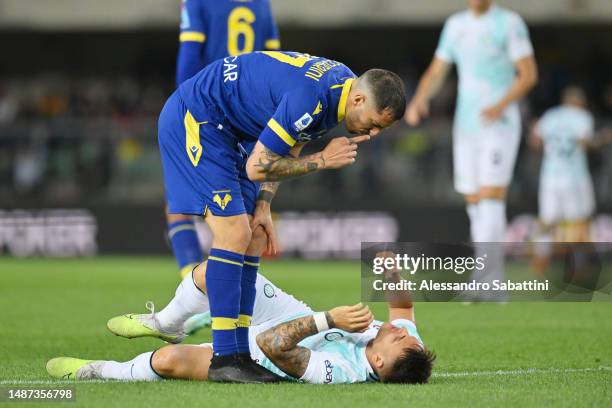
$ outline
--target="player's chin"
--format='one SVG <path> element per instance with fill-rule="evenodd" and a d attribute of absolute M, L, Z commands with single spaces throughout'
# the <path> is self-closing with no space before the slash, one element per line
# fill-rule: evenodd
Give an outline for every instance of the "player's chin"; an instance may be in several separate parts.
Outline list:
<path fill-rule="evenodd" d="M 348 133 L 355 135 L 360 133 L 359 132 L 355 127 L 348 123 L 345 123 L 345 127 Z"/>
<path fill-rule="evenodd" d="M 391 332 L 392 327 L 390 323 L 386 322 L 379 328 L 376 338 L 383 338 Z"/>

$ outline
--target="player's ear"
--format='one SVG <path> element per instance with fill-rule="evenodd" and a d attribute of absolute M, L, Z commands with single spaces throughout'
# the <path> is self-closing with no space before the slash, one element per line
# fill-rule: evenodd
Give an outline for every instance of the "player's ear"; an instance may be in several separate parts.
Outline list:
<path fill-rule="evenodd" d="M 377 353 L 376 352 L 373 356 L 374 369 L 378 372 L 379 372 L 383 369 L 384 365 L 384 359 L 381 354 Z"/>
<path fill-rule="evenodd" d="M 365 104 L 367 98 L 365 94 L 360 92 L 357 93 L 356 92 L 352 99 L 352 104 L 355 106 L 357 106 Z"/>

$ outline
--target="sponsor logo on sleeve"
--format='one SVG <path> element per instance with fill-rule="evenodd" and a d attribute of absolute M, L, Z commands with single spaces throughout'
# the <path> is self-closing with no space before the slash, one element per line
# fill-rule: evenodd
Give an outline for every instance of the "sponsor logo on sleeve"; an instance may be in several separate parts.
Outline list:
<path fill-rule="evenodd" d="M 312 117 L 309 113 L 305 113 L 304 115 L 295 122 L 294 121 L 294 126 L 295 130 L 299 132 L 304 130 L 305 129 L 313 122 L 313 118 Z"/>

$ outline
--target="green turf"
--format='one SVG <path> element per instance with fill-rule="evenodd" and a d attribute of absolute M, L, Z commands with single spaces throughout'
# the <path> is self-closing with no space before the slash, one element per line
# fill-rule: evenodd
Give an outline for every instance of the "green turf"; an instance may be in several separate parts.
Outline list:
<path fill-rule="evenodd" d="M 337 386 L 318 386 L 302 384 L 286 384 L 271 386 L 246 386 L 174 381 L 151 383 L 132 383 L 76 384 L 77 403 L 65 406 L 102 407 L 171 407 L 179 404 L 183 407 L 280 407 L 331 406 L 335 407 L 402 406 L 612 406 L 612 372 L 598 367 L 612 367 L 612 305 L 608 303 L 539 303 L 485 304 L 474 306 L 429 303 L 416 305 L 420 333 L 428 345 L 438 353 L 437 376 L 425 386 L 395 386 L 376 384 Z M 106 332 L 105 323 L 109 317 L 126 312 L 144 312 L 144 301 L 153 300 L 159 308 L 171 298 L 178 280 L 171 258 L 108 257 L 88 259 L 16 259 L 0 257 L 0 380 L 5 388 L 7 381 L 28 380 L 48 380 L 43 364 L 51 357 L 64 355 L 96 359 L 129 359 L 137 354 L 158 347 L 160 343 L 152 339 L 125 340 Z M 359 301 L 359 265 L 348 263 L 290 262 L 264 262 L 263 273 L 281 287 L 319 309 Z M 499 376 L 486 373 L 497 370 L 520 370 L 560 368 L 557 372 L 510 373 Z M 194 343 L 210 340 L 210 333 L 205 331 L 187 340 Z M 386 318 L 383 304 L 372 306 L 379 320 Z M 587 368 L 594 371 L 561 371 Z M 480 375 L 465 375 L 475 371 Z"/>

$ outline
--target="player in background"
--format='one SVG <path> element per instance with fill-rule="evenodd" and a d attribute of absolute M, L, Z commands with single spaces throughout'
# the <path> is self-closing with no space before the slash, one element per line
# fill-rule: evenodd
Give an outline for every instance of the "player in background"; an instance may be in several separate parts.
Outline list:
<path fill-rule="evenodd" d="M 507 188 L 511 180 L 521 135 L 521 119 L 517 102 L 537 84 L 537 69 L 527 27 L 519 15 L 514 12 L 495 5 L 491 0 L 468 0 L 469 9 L 452 15 L 445 23 L 434 58 L 420 80 L 417 90 L 406 111 L 405 121 L 415 127 L 429 114 L 430 101 L 440 90 L 453 62 L 458 66 L 459 88 L 453 130 L 453 160 L 455 189 L 464 196 L 468 213 L 472 241 L 476 243 L 503 242 L 506 226 L 506 209 L 505 204 Z M 476 251 L 488 253 L 487 268 L 483 270 L 487 280 L 503 278 L 504 252 L 483 244 L 477 246 Z M 475 276 L 476 279 L 483 280 L 485 276 Z"/>
<path fill-rule="evenodd" d="M 427 350 L 417 331 L 413 305 L 407 291 L 395 291 L 389 298 L 388 318 L 390 323 L 375 321 L 367 306 L 361 304 L 337 307 L 325 312 L 316 313 L 307 305 L 281 290 L 263 276 L 257 275 L 257 294 L 253 318 L 253 329 L 250 336 L 252 359 L 285 379 L 317 384 L 332 384 L 366 382 L 407 383 L 426 383 L 430 376 L 435 355 Z M 47 363 L 47 372 L 57 378 L 84 380 L 90 379 L 137 380 L 156 381 L 166 378 L 207 381 L 212 351 L 211 344 L 193 345 L 179 345 L 173 344 L 152 352 L 146 352 L 127 362 L 85 360 L 67 357 L 54 358 Z M 205 311 L 207 302 L 204 264 L 184 278 L 171 302 L 157 314 L 148 315 L 148 323 L 144 324 L 132 314 L 115 317 L 108 322 L 109 329 L 117 335 L 132 338 L 149 336 L 168 341 L 187 316 Z M 388 281 L 398 282 L 401 278 L 398 270 L 384 275 Z"/>
<path fill-rule="evenodd" d="M 269 0 L 251 0 L 247 1 L 227 0 L 182 0 L 181 7 L 180 43 L 177 61 L 176 78 L 177 86 L 193 76 L 211 62 L 228 56 L 244 54 L 260 50 L 275 50 L 280 49 L 279 33 L 273 17 Z M 196 232 L 195 224 L 192 216 L 166 213 L 168 229 L 168 238 L 179 267 L 181 278 L 191 271 L 195 266 L 203 261 L 203 253 Z M 195 319 L 188 323 L 188 331 L 196 331 L 207 319 Z"/>
<path fill-rule="evenodd" d="M 269 0 L 182 0 L 181 7 L 181 18 L 179 40 L 180 44 L 177 61 L 176 80 L 178 85 L 190 78 L 211 62 L 229 56 L 239 55 L 261 50 L 276 50 L 280 49 L 279 33 L 273 17 Z"/>
<path fill-rule="evenodd" d="M 238 55 L 260 50 L 275 50 L 280 49 L 279 33 L 273 17 L 269 0 L 251 0 L 247 1 L 227 0 L 183 0 L 181 4 L 181 20 L 176 75 L 177 86 L 194 75 L 211 62 L 229 56 Z M 191 271 L 195 266 L 203 261 L 204 254 L 196 232 L 196 227 L 193 217 L 179 214 L 169 214 L 166 210 L 167 231 L 169 242 L 178 265 L 181 278 Z M 185 329 L 187 333 L 193 333 L 211 323 L 209 314 L 195 315 L 186 322 Z"/>
<path fill-rule="evenodd" d="M 270 204 L 280 181 L 328 169 L 336 169 L 351 165 L 356 161 L 358 143 L 368 140 L 402 117 L 406 105 L 403 83 L 397 75 L 385 70 L 373 69 L 356 78 L 349 68 L 339 62 L 294 52 L 265 51 L 224 58 L 214 62 L 182 84 L 167 101 L 160 115 L 158 131 L 169 214 L 203 216 L 212 233 L 213 241 L 207 263 L 206 283 L 210 304 L 214 353 L 209 372 L 209 380 L 225 382 L 276 381 L 250 359 L 248 335 L 255 297 L 255 282 L 263 247 L 252 245 L 253 235 L 263 232 L 267 237 L 267 247 L 274 250 L 277 244 L 270 213 Z M 359 136 L 335 138 L 321 152 L 300 157 L 300 152 L 305 143 L 319 137 L 343 121 L 347 130 Z"/>
<path fill-rule="evenodd" d="M 596 148 L 610 141 L 610 135 L 594 140 L 594 118 L 587 109 L 587 99 L 582 89 L 572 85 L 562 92 L 561 105 L 548 109 L 532 129 L 529 141 L 532 148 L 543 151 L 543 158 L 540 172 L 539 193 L 539 209 L 540 229 L 537 241 L 546 243 L 557 242 L 590 242 L 590 222 L 595 210 L 595 199 L 592 181 L 589 172 L 587 157 L 587 149 Z M 552 247 L 548 245 L 537 245 L 534 265 L 539 272 L 546 268 Z"/>

